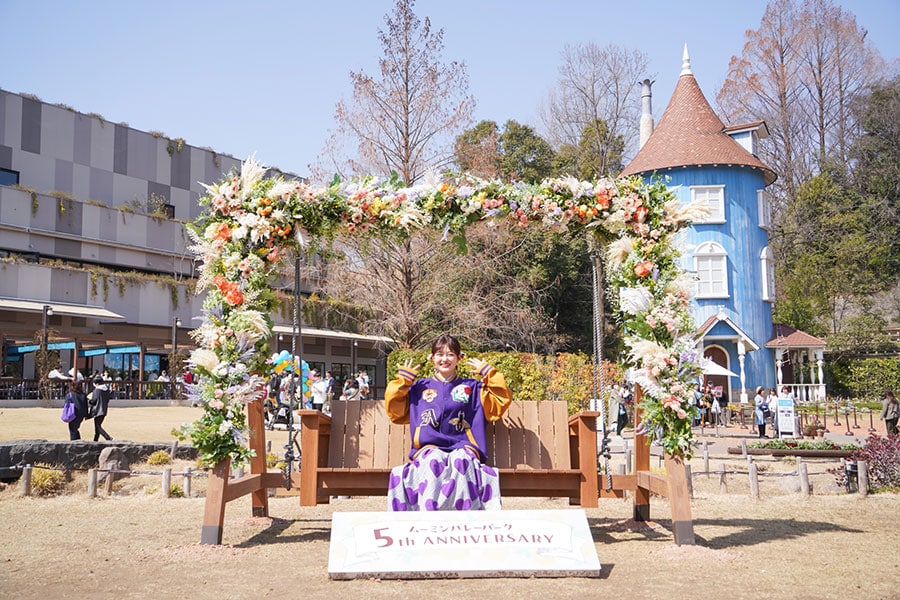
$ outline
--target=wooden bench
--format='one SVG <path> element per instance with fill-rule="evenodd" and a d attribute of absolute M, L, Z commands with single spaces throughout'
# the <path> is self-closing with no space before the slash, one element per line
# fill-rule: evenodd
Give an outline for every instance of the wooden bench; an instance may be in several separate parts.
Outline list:
<path fill-rule="evenodd" d="M 647 521 L 650 517 L 650 499 L 652 494 L 668 497 L 672 516 L 672 528 L 676 544 L 695 544 L 685 465 L 681 459 L 665 456 L 667 477 L 650 471 L 650 447 L 645 433 L 635 434 L 634 472 L 627 474 L 609 475 L 597 472 L 597 412 L 582 412 L 569 418 L 565 402 L 513 402 L 502 420 L 488 427 L 489 462 L 500 470 L 501 496 L 564 497 L 586 508 L 597 507 L 599 497 L 623 497 L 626 491 L 633 495 L 635 521 Z M 408 425 L 391 425 L 380 401 L 334 402 L 332 417 L 313 410 L 299 410 L 302 467 L 291 475 L 291 487 L 299 489 L 300 505 L 310 506 L 328 502 L 331 496 L 386 496 L 390 469 L 404 462 L 410 449 Z M 226 503 L 250 494 L 253 517 L 268 517 L 268 490 L 285 485 L 282 472 L 267 472 L 265 460 L 265 432 L 262 401 L 248 404 L 248 424 L 252 432 L 250 447 L 256 451 L 248 475 L 230 480 L 230 459 L 214 465 L 209 477 L 201 538 L 201 544 L 221 544 Z M 641 409 L 635 410 L 635 428 L 640 431 Z M 635 403 L 640 402 L 640 387 L 635 391 Z"/>
<path fill-rule="evenodd" d="M 573 503 L 588 507 L 598 507 L 598 497 L 596 412 L 583 412 L 569 418 L 566 403 L 554 401 L 534 402 L 513 401 L 503 419 L 487 426 L 488 463 L 500 471 L 501 496 L 566 497 Z M 300 410 L 302 465 L 299 476 L 300 504 L 307 506 L 328 502 L 331 496 L 386 496 L 390 469 L 405 462 L 411 447 L 408 425 L 395 425 L 389 421 L 382 401 L 334 402 L 331 418 L 315 410 Z"/>

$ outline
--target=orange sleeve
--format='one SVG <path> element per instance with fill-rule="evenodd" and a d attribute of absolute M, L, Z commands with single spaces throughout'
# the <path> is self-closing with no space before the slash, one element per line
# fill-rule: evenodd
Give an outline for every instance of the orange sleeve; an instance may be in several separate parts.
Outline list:
<path fill-rule="evenodd" d="M 409 410 L 409 388 L 415 380 L 416 373 L 400 366 L 397 377 L 388 383 L 385 392 L 385 406 L 386 412 L 390 420 L 396 424 L 408 424 L 410 419 Z"/>
<path fill-rule="evenodd" d="M 481 401 L 485 417 L 488 422 L 494 422 L 500 419 L 509 407 L 512 399 L 512 393 L 509 389 L 506 384 L 504 375 L 489 365 L 485 365 L 479 373 L 482 377 L 483 386 L 481 397 Z"/>

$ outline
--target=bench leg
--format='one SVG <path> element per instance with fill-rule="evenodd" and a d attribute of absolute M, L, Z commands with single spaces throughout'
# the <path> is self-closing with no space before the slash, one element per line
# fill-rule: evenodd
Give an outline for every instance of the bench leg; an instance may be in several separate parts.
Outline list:
<path fill-rule="evenodd" d="M 665 462 L 667 475 L 668 495 L 672 517 L 672 526 L 676 545 L 695 545 L 695 540 L 691 512 L 690 500 L 687 482 L 687 473 L 683 459 L 665 455 Z"/>
<path fill-rule="evenodd" d="M 230 463 L 230 459 L 225 459 L 215 465 L 209 475 L 201 538 L 201 544 L 221 544 L 223 531 L 225 508 L 226 503 L 225 492 L 228 482 Z"/>

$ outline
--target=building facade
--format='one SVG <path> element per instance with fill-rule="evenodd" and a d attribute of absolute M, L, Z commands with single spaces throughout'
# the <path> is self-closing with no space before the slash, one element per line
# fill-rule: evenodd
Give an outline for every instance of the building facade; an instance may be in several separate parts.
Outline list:
<path fill-rule="evenodd" d="M 771 217 L 765 188 L 776 180 L 776 174 L 757 158 L 758 144 L 769 135 L 764 122 L 726 126 L 714 112 L 695 79 L 685 47 L 681 73 L 671 99 L 656 128 L 652 126 L 649 80 L 644 83 L 641 149 L 621 174 L 666 177 L 666 183 L 683 202 L 699 200 L 709 207 L 709 216 L 691 227 L 686 234 L 683 267 L 695 276 L 694 315 L 704 356 L 735 375 L 713 374 L 706 377 L 732 401 L 747 400 L 756 386 L 771 388 L 782 382 L 794 384 L 792 371 L 786 380 L 785 373 L 792 357 L 811 356 L 820 361 L 825 342 L 807 335 L 801 347 L 785 346 L 772 317 L 776 297 L 774 261 L 769 245 Z M 806 399 L 810 389 L 798 389 Z M 816 374 L 821 384 L 821 369 Z"/>
<path fill-rule="evenodd" d="M 185 224 L 201 215 L 198 200 L 205 192 L 201 184 L 215 182 L 240 165 L 239 159 L 152 132 L 145 132 L 34 98 L 0 90 L 0 285 L 1 374 L 6 377 L 35 377 L 35 349 L 45 334 L 50 348 L 59 351 L 63 370 L 75 368 L 83 372 L 111 370 L 124 377 L 144 378 L 167 367 L 173 349 L 185 354 L 193 343 L 188 332 L 199 323 L 203 298 L 194 294 L 196 268 Z M 304 359 L 321 370 L 331 369 L 337 375 L 364 368 L 377 385 L 384 385 L 384 339 L 301 325 Z M 277 326 L 270 345 L 274 351 L 292 348 L 290 310 L 272 316 Z"/>

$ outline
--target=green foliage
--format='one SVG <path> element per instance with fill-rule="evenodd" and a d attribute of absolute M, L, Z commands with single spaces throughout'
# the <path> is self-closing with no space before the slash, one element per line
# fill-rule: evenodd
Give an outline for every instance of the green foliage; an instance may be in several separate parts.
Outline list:
<path fill-rule="evenodd" d="M 65 490 L 66 484 L 66 476 L 62 471 L 45 464 L 37 464 L 33 467 L 31 479 L 31 487 L 33 495 L 44 496 L 51 496 L 60 494 Z"/>
<path fill-rule="evenodd" d="M 176 498 L 181 498 L 185 497 L 185 493 L 183 489 L 180 485 L 176 484 L 172 484 L 169 491 L 169 496 Z"/>
<path fill-rule="evenodd" d="M 456 161 L 461 171 L 489 179 L 500 177 L 507 180 L 537 183 L 553 174 L 554 152 L 549 143 L 536 133 L 533 128 L 508 119 L 502 129 L 498 127 L 496 122 L 485 120 L 458 136 L 455 145 Z"/>
<path fill-rule="evenodd" d="M 623 169 L 622 159 L 625 145 L 624 138 L 620 135 L 612 136 L 605 121 L 599 118 L 585 126 L 577 146 L 570 144 L 562 144 L 554 158 L 553 170 L 555 174 L 570 174 L 576 177 L 586 179 L 593 179 L 606 176 L 614 175 Z"/>
<path fill-rule="evenodd" d="M 874 358 L 851 361 L 849 367 L 849 386 L 856 396 L 880 397 L 886 389 L 900 390 L 900 358 L 896 357 L 889 358 Z"/>
<path fill-rule="evenodd" d="M 168 452 L 164 450 L 157 450 L 150 455 L 147 459 L 147 464 L 152 466 L 163 465 L 167 465 L 172 463 L 172 459 Z"/>
<path fill-rule="evenodd" d="M 747 445 L 751 448 L 773 449 L 824 450 L 854 450 L 860 447 L 856 444 L 837 444 L 829 440 L 824 439 L 813 441 L 805 441 L 782 439 L 774 439 L 763 442 L 753 442 Z"/>

